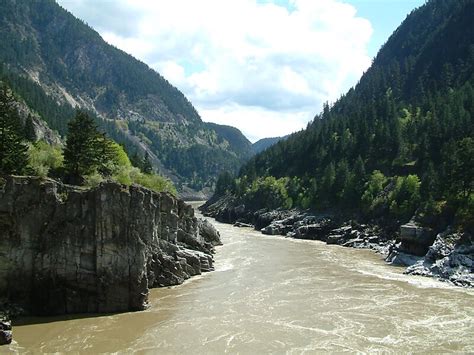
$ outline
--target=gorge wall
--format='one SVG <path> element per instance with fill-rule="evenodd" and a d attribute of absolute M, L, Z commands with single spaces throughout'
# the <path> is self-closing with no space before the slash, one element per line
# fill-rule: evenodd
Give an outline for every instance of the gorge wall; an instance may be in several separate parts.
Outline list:
<path fill-rule="evenodd" d="M 147 305 L 149 288 L 179 284 L 190 277 L 212 269 L 212 252 L 214 246 L 220 244 L 219 234 L 208 221 L 196 219 L 192 207 L 166 193 L 157 193 L 138 186 L 126 186 L 109 182 L 103 183 L 95 188 L 88 189 L 70 186 L 48 179 L 8 176 L 0 182 L 0 294 L 9 302 L 21 305 L 31 314 L 62 314 L 67 313 L 114 312 L 145 309 Z"/>

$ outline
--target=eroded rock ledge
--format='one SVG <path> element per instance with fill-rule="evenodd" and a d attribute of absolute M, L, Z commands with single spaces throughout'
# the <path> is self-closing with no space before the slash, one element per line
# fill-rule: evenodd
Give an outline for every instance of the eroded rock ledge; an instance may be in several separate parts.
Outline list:
<path fill-rule="evenodd" d="M 236 226 L 252 227 L 268 235 L 280 235 L 292 238 L 324 241 L 329 244 L 335 244 L 347 247 L 371 249 L 382 254 L 387 262 L 397 265 L 407 266 L 406 274 L 426 276 L 449 282 L 455 285 L 465 287 L 474 287 L 474 236 L 468 233 L 461 233 L 448 229 L 438 234 L 429 228 L 424 227 L 413 221 L 402 225 L 397 231 L 392 228 L 391 232 L 379 224 L 362 224 L 353 219 L 347 219 L 340 216 L 315 214 L 308 211 L 278 209 L 274 210 L 263 209 L 255 211 L 249 210 L 229 194 L 222 197 L 209 200 L 201 209 L 205 215 L 224 223 L 232 223 Z"/>
<path fill-rule="evenodd" d="M 179 284 L 190 277 L 213 269 L 212 248 L 220 243 L 219 234 L 209 222 L 196 219 L 192 207 L 166 193 L 156 193 L 139 186 L 126 186 L 109 182 L 100 184 L 97 188 L 86 189 L 65 185 L 53 180 L 28 177 L 15 177 L 9 176 L 0 185 L 0 295 L 9 301 L 24 306 L 28 313 L 46 315 L 70 313 L 115 312 L 144 309 L 147 305 L 149 288 Z"/>

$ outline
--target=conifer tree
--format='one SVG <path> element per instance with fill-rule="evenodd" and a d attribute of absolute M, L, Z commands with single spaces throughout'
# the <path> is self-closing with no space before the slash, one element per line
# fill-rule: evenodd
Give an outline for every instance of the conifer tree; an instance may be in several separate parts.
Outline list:
<path fill-rule="evenodd" d="M 149 155 L 147 151 L 145 154 L 145 156 L 143 162 L 143 166 L 142 171 L 147 174 L 151 174 L 153 172 L 153 168 L 149 158 Z"/>
<path fill-rule="evenodd" d="M 82 176 L 92 173 L 98 167 L 101 160 L 101 156 L 104 152 L 100 147 L 100 142 L 104 137 L 99 133 L 96 125 L 92 118 L 85 112 L 78 111 L 75 117 L 68 124 L 68 132 L 64 154 L 64 163 L 66 171 L 70 178 L 74 181 Z"/>
<path fill-rule="evenodd" d="M 3 84 L 0 87 L 0 174 L 20 174 L 24 173 L 27 165 L 27 152 L 28 148 L 24 143 L 22 138 L 23 136 L 22 128 L 15 105 L 15 101 L 11 92 L 7 86 Z"/>
<path fill-rule="evenodd" d="M 36 141 L 36 135 L 33 122 L 31 115 L 28 115 L 25 121 L 24 129 L 24 133 L 25 139 L 29 141 L 34 142 Z"/>

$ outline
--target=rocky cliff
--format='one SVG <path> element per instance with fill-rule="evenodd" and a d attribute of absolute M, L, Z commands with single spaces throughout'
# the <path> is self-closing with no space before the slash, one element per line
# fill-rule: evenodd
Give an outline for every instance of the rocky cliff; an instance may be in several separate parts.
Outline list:
<path fill-rule="evenodd" d="M 214 246 L 220 244 L 219 234 L 209 223 L 195 218 L 193 208 L 165 193 L 157 193 L 138 186 L 127 187 L 116 183 L 102 183 L 97 188 L 86 189 L 65 185 L 53 180 L 28 177 L 6 177 L 0 183 L 0 294 L 9 301 L 21 305 L 34 314 L 53 314 L 99 312 L 113 312 L 144 309 L 147 305 L 149 289 L 153 287 L 179 284 L 190 277 L 212 269 L 212 254 Z"/>

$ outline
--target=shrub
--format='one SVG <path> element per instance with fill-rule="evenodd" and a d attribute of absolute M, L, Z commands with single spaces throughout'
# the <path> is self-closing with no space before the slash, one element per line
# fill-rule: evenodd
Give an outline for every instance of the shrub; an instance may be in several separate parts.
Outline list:
<path fill-rule="evenodd" d="M 43 141 L 39 141 L 33 144 L 29 144 L 28 157 L 28 165 L 31 170 L 33 174 L 43 177 L 48 176 L 52 170 L 56 170 L 60 169 L 63 165 L 63 160 L 62 151 L 61 147 L 57 146 L 51 145 Z"/>
<path fill-rule="evenodd" d="M 404 220 L 409 219 L 414 213 L 420 202 L 420 181 L 417 175 L 409 175 L 405 177 L 395 177 L 395 187 L 389 195 L 389 199 L 390 213 L 395 217 Z"/>
<path fill-rule="evenodd" d="M 387 183 L 387 179 L 381 171 L 375 169 L 372 173 L 366 185 L 365 190 L 362 196 L 362 205 L 364 212 L 369 212 L 373 211 L 383 203 L 383 197 L 379 195 L 381 194 L 384 188 Z"/>
<path fill-rule="evenodd" d="M 268 176 L 270 177 L 259 178 L 253 182 L 249 190 L 244 196 L 244 200 L 249 204 L 255 208 L 261 208 L 265 207 L 271 209 L 280 207 L 287 208 L 291 208 L 292 202 L 288 195 L 286 187 L 289 179 L 285 178 L 276 179 L 274 176 Z"/>

